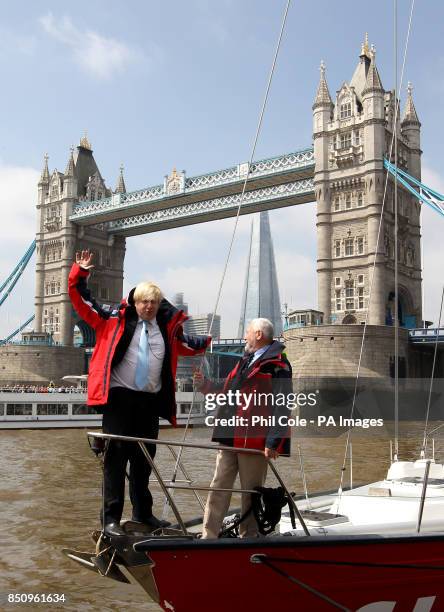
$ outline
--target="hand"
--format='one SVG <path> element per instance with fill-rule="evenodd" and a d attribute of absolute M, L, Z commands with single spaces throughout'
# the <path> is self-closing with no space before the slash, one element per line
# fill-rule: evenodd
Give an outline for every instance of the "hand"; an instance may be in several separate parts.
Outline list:
<path fill-rule="evenodd" d="M 76 263 L 82 268 L 87 270 L 93 268 L 94 266 L 92 263 L 93 257 L 93 253 L 88 250 L 82 250 L 81 252 L 77 252 L 76 255 Z"/>
<path fill-rule="evenodd" d="M 279 455 L 278 451 L 270 448 L 265 448 L 264 453 L 266 458 L 269 459 L 276 459 L 280 456 Z"/>

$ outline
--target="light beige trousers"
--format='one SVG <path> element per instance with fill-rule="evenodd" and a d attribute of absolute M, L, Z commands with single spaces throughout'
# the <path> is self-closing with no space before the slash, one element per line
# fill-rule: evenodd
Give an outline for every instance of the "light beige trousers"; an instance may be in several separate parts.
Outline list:
<path fill-rule="evenodd" d="M 245 453 L 236 453 L 228 451 L 220 450 L 217 456 L 215 473 L 210 486 L 220 488 L 232 489 L 238 472 L 242 489 L 252 489 L 257 486 L 264 486 L 267 470 L 267 462 L 265 456 Z M 231 491 L 211 491 L 208 496 L 204 516 L 202 538 L 217 538 L 221 528 L 223 520 L 228 513 L 231 497 Z M 257 537 L 258 529 L 254 515 L 250 514 L 239 526 L 240 537 Z M 242 494 L 241 509 L 241 516 L 251 507 L 251 494 Z"/>

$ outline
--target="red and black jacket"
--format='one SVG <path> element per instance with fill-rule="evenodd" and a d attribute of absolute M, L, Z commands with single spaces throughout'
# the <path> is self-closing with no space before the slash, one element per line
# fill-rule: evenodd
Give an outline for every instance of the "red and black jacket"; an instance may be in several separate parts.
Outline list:
<path fill-rule="evenodd" d="M 266 447 L 276 450 L 281 454 L 288 455 L 290 451 L 290 430 L 288 426 L 279 424 L 279 417 L 284 416 L 283 423 L 292 415 L 285 405 L 272 405 L 262 402 L 255 406 L 251 405 L 247 408 L 241 403 L 234 408 L 225 407 L 217 411 L 216 418 L 224 418 L 234 416 L 246 418 L 247 424 L 237 424 L 233 427 L 227 426 L 216 426 L 211 439 L 216 442 L 237 448 L 249 448 L 263 451 Z M 229 374 L 222 385 L 206 380 L 201 390 L 203 394 L 214 393 L 226 393 L 230 390 L 238 389 L 241 393 L 250 394 L 258 393 L 271 394 L 275 397 L 279 394 L 286 396 L 292 391 L 292 368 L 283 351 L 285 346 L 277 341 L 273 341 L 268 348 L 251 366 L 246 368 L 248 355 L 241 359 Z M 253 426 L 251 418 L 253 416 L 272 417 L 271 424 Z"/>
<path fill-rule="evenodd" d="M 96 343 L 89 367 L 88 386 L 88 405 L 102 405 L 107 404 L 111 371 L 123 358 L 134 334 L 138 319 L 133 299 L 134 289 L 129 294 L 128 301 L 123 300 L 117 309 L 106 308 L 99 305 L 91 295 L 87 285 L 88 271 L 74 263 L 70 272 L 68 283 L 69 295 L 74 308 L 80 317 L 96 331 Z M 165 355 L 161 375 L 161 386 L 159 406 L 160 415 L 175 425 L 176 421 L 175 383 L 178 356 L 194 356 L 204 352 L 212 339 L 206 336 L 194 337 L 183 334 L 183 323 L 188 317 L 182 312 L 163 299 L 160 304 L 156 319 L 165 342 Z"/>

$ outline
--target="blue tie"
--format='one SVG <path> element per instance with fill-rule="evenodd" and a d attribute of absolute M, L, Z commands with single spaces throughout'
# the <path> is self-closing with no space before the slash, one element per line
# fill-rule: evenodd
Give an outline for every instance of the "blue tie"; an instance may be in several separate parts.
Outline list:
<path fill-rule="evenodd" d="M 149 369 L 148 358 L 148 325 L 147 321 L 143 321 L 143 324 L 140 336 L 138 351 L 138 356 L 136 368 L 135 381 L 136 387 L 141 390 L 145 387 L 148 381 L 148 373 Z"/>

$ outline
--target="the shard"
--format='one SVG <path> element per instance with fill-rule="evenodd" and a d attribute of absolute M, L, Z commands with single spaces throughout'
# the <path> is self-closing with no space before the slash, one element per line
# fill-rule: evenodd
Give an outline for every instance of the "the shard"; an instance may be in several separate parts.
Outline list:
<path fill-rule="evenodd" d="M 281 308 L 276 269 L 268 212 L 254 214 L 252 221 L 250 243 L 239 327 L 239 338 L 243 337 L 247 326 L 252 319 L 260 317 L 267 318 L 273 323 L 275 337 L 281 336 L 282 328 Z"/>

